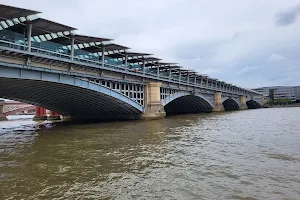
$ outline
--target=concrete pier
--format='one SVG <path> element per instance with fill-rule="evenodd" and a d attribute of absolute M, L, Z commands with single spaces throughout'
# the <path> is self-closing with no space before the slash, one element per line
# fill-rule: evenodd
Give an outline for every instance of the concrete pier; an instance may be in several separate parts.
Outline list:
<path fill-rule="evenodd" d="M 160 86 L 161 88 L 162 83 L 158 82 L 151 82 L 147 84 L 145 94 L 146 94 L 145 99 L 146 97 L 145 108 L 145 114 L 144 112 L 141 116 L 141 119 L 148 120 L 164 118 L 166 115 L 166 114 L 163 107 L 161 103 Z"/>

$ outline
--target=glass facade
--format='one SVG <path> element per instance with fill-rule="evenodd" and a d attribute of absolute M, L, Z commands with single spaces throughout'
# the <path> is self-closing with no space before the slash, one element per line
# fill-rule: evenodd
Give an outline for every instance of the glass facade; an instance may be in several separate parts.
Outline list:
<path fill-rule="evenodd" d="M 272 92 L 275 100 L 276 99 L 289 99 L 293 101 L 300 100 L 300 86 L 273 86 L 271 87 L 265 87 L 253 89 L 255 91 L 262 93 L 265 97 L 269 97 L 272 90 Z"/>

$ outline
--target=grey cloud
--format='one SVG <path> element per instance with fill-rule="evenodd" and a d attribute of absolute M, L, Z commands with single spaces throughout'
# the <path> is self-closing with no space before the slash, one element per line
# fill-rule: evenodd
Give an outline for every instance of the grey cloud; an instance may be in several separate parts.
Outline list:
<path fill-rule="evenodd" d="M 277 27 L 278 26 L 286 26 L 295 23 L 300 14 L 300 4 L 298 4 L 296 5 L 288 10 L 287 10 L 283 12 L 278 13 L 275 17 Z"/>

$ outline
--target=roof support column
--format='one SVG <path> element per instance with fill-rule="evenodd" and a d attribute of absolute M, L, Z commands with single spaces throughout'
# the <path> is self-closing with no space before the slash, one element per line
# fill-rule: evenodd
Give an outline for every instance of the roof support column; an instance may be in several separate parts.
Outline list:
<path fill-rule="evenodd" d="M 145 60 L 143 58 L 143 62 L 142 69 L 144 75 L 145 73 Z"/>
<path fill-rule="evenodd" d="M 157 67 L 157 75 L 158 79 L 160 75 L 159 71 L 160 69 L 160 63 Z"/>
<path fill-rule="evenodd" d="M 203 84 L 203 78 L 201 76 L 200 82 L 200 86 L 204 85 Z"/>
<path fill-rule="evenodd" d="M 74 47 L 75 39 L 73 36 L 71 39 L 71 53 L 70 57 L 71 55 L 71 60 L 74 60 Z"/>
<path fill-rule="evenodd" d="M 179 70 L 179 84 L 181 81 L 181 70 Z"/>
<path fill-rule="evenodd" d="M 207 79 L 206 85 L 208 88 L 208 77 Z"/>
<path fill-rule="evenodd" d="M 104 67 L 104 60 L 105 54 L 104 56 L 105 51 L 105 47 L 103 45 L 102 48 L 102 52 L 101 59 L 102 67 Z"/>
<path fill-rule="evenodd" d="M 197 82 L 197 77 L 195 76 L 194 83 L 196 86 Z"/>
<path fill-rule="evenodd" d="M 128 62 L 127 64 L 128 60 L 128 56 L 126 52 L 125 53 L 125 69 L 127 72 L 127 66 Z"/>
<path fill-rule="evenodd" d="M 172 71 L 170 67 L 169 69 L 169 77 L 170 81 L 172 77 Z"/>
<path fill-rule="evenodd" d="M 28 26 L 27 33 L 27 43 L 28 47 L 27 51 L 30 52 L 31 52 L 31 43 L 32 29 L 32 25 L 31 22 Z"/>
<path fill-rule="evenodd" d="M 189 85 L 189 74 L 187 74 L 187 82 Z"/>

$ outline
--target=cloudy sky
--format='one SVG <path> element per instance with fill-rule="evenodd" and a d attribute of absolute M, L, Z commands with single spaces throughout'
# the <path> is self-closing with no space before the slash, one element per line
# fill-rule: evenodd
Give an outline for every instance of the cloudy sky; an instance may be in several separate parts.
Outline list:
<path fill-rule="evenodd" d="M 115 39 L 115 43 L 131 47 L 133 51 L 152 53 L 168 62 L 176 62 L 188 69 L 193 69 L 199 73 L 208 74 L 212 77 L 245 87 L 252 88 L 263 86 L 282 85 L 300 85 L 300 1 L 292 0 L 176 0 L 66 0 L 51 0 L 47 1 L 37 0 L 0 0 L 0 3 L 31 9 L 44 12 L 39 16 L 78 28 L 78 33 Z"/>

